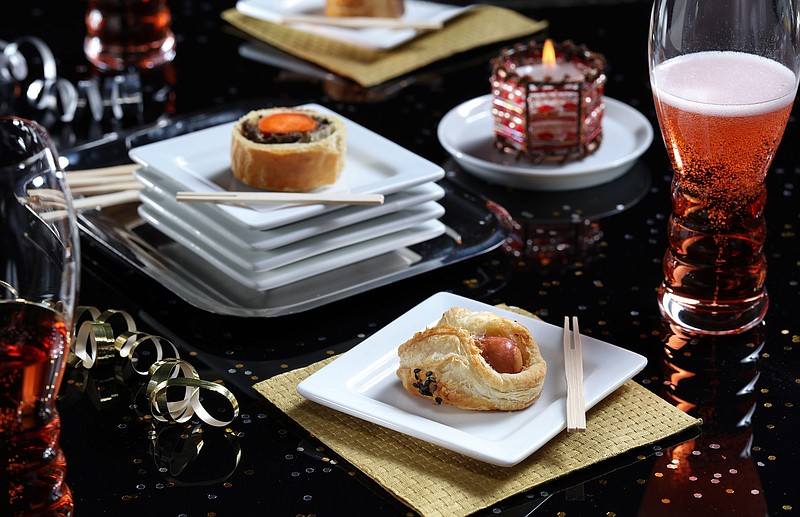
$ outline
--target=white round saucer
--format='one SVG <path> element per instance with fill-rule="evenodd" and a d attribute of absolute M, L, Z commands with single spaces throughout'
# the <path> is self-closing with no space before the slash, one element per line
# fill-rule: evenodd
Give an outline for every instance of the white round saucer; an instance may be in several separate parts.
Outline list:
<path fill-rule="evenodd" d="M 506 155 L 494 148 L 491 109 L 492 95 L 485 95 L 465 102 L 454 108 L 443 117 L 438 127 L 438 138 L 443 146 L 464 170 L 489 182 L 522 189 L 549 191 L 580 189 L 606 183 L 623 175 L 647 149 L 652 141 L 654 132 L 651 124 L 639 111 L 619 101 L 608 97 L 604 98 L 603 140 L 598 150 L 584 159 L 560 165 L 548 164 L 535 165 L 510 155 Z"/>

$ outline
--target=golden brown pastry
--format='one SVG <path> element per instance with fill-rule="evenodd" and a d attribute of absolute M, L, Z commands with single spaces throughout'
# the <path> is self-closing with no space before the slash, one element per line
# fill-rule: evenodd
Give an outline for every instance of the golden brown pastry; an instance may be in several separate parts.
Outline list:
<path fill-rule="evenodd" d="M 232 132 L 231 155 L 231 167 L 234 176 L 246 184 L 256 188 L 277 191 L 303 192 L 335 183 L 345 165 L 346 133 L 344 124 L 338 117 L 303 108 L 269 108 L 250 112 L 241 118 L 235 125 Z"/>
<path fill-rule="evenodd" d="M 326 16 L 341 17 L 372 17 L 399 18 L 404 14 L 405 8 L 404 0 L 326 0 L 325 9 Z"/>
<path fill-rule="evenodd" d="M 415 395 L 432 399 L 437 404 L 448 404 L 471 410 L 518 410 L 528 407 L 540 397 L 546 374 L 546 364 L 534 339 L 524 325 L 489 312 L 475 312 L 459 307 L 454 307 L 446 311 L 435 326 L 417 333 L 398 348 L 400 363 L 397 374 L 406 390 Z"/>

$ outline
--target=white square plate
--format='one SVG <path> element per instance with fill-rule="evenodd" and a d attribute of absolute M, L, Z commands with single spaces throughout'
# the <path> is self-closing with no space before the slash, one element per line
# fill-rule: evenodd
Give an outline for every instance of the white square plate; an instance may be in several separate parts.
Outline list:
<path fill-rule="evenodd" d="M 168 220 L 159 218 L 150 212 L 150 208 L 143 204 L 138 207 L 139 215 L 160 231 L 174 240 L 231 279 L 254 290 L 265 291 L 280 287 L 371 258 L 432 239 L 444 234 L 445 226 L 437 220 L 431 220 L 409 228 L 336 249 L 271 269 L 260 271 L 252 271 L 232 263 L 216 250 L 201 248 L 181 229 Z"/>
<path fill-rule="evenodd" d="M 349 206 L 296 222 L 265 230 L 256 230 L 243 227 L 228 218 L 220 217 L 216 206 L 205 203 L 180 203 L 175 200 L 175 194 L 181 188 L 158 172 L 145 167 L 137 170 L 134 175 L 147 187 L 142 190 L 141 200 L 160 212 L 167 213 L 184 227 L 191 228 L 196 237 L 211 246 L 260 251 L 271 250 L 348 226 L 369 221 L 431 201 L 436 201 L 444 198 L 444 189 L 435 183 L 429 182 L 387 196 L 383 204 L 374 206 Z"/>
<path fill-rule="evenodd" d="M 131 159 L 163 174 L 181 185 L 183 190 L 196 192 L 245 191 L 256 191 L 238 180 L 231 173 L 230 146 L 232 129 L 235 122 L 221 125 L 135 148 L 128 152 Z M 437 181 L 444 177 L 444 170 L 439 166 L 411 152 L 383 137 L 339 115 L 345 124 L 347 133 L 346 165 L 335 185 L 317 190 L 321 192 L 330 191 L 389 195 L 429 181 Z M 242 226 L 255 229 L 273 228 L 341 208 L 340 206 L 318 204 L 304 206 L 262 205 L 257 208 L 220 205 L 214 205 L 221 215 L 231 218 Z M 315 104 L 301 106 L 323 113 L 334 114 L 331 110 Z"/>
<path fill-rule="evenodd" d="M 305 23 L 292 23 L 291 27 L 303 31 L 358 46 L 384 50 L 396 47 L 415 38 L 420 32 L 414 29 L 358 28 L 347 28 Z M 325 0 L 239 0 L 236 5 L 236 9 L 243 14 L 274 23 L 282 23 L 284 16 L 309 15 L 320 16 L 324 15 Z M 405 0 L 405 12 L 401 19 L 405 21 L 417 21 L 446 22 L 470 8 L 431 2 L 412 0 Z"/>
<path fill-rule="evenodd" d="M 566 387 L 562 347 L 562 328 L 531 318 L 449 293 L 439 293 L 424 301 L 298 385 L 297 390 L 303 397 L 332 408 L 477 459 L 500 466 L 512 466 L 536 451 L 566 427 Z M 445 405 L 437 406 L 427 400 L 407 393 L 395 373 L 399 364 L 397 348 L 415 333 L 435 323 L 444 312 L 455 305 L 474 311 L 489 311 L 524 324 L 529 328 L 547 363 L 548 371 L 541 398 L 529 408 L 513 412 L 485 412 L 469 411 Z M 584 335 L 582 341 L 584 356 L 584 388 L 587 410 L 592 407 L 645 367 L 647 360 L 643 356 Z"/>
<path fill-rule="evenodd" d="M 150 202 L 146 189 L 140 193 L 140 199 L 148 208 L 142 215 L 152 224 L 174 240 L 197 251 L 201 255 L 210 259 L 216 258 L 227 260 L 231 266 L 245 271 L 260 272 L 285 266 L 327 252 L 400 231 L 433 219 L 437 219 L 444 214 L 444 207 L 433 201 L 408 209 L 395 212 L 366 221 L 297 241 L 273 250 L 251 250 L 229 245 L 218 232 L 202 225 L 195 225 L 159 204 Z"/>

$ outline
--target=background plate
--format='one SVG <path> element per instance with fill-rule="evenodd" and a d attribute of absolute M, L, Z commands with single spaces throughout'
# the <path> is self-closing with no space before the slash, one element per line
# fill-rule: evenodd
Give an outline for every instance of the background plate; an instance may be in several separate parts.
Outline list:
<path fill-rule="evenodd" d="M 398 46 L 415 38 L 421 32 L 411 29 L 362 28 L 356 29 L 302 23 L 293 23 L 291 27 L 300 30 L 355 45 L 369 48 L 386 50 Z M 324 15 L 325 0 L 242 0 L 236 3 L 236 9 L 243 14 L 274 23 L 280 23 L 284 15 Z M 445 22 L 470 8 L 439 3 L 410 0 L 405 0 L 405 12 L 401 19 L 408 21 L 420 21 Z"/>

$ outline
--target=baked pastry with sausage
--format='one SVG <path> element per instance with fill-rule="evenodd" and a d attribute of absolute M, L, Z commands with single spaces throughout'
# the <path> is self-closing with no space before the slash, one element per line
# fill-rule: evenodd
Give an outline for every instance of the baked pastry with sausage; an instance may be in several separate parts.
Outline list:
<path fill-rule="evenodd" d="M 543 388 L 547 367 L 536 342 L 524 325 L 489 312 L 475 312 L 459 307 L 453 307 L 444 313 L 436 325 L 417 333 L 398 348 L 400 365 L 396 373 L 406 390 L 415 395 L 431 399 L 436 404 L 447 404 L 470 410 L 520 410 L 533 404 L 540 396 Z"/>
<path fill-rule="evenodd" d="M 303 108 L 269 108 L 250 112 L 237 121 L 232 132 L 231 155 L 231 168 L 234 176 L 249 186 L 266 190 L 294 192 L 304 192 L 335 183 L 345 165 L 346 131 L 344 124 L 338 117 Z"/>
<path fill-rule="evenodd" d="M 405 10 L 404 0 L 326 0 L 325 7 L 325 13 L 327 16 L 340 17 L 372 17 L 399 18 L 404 14 Z"/>

